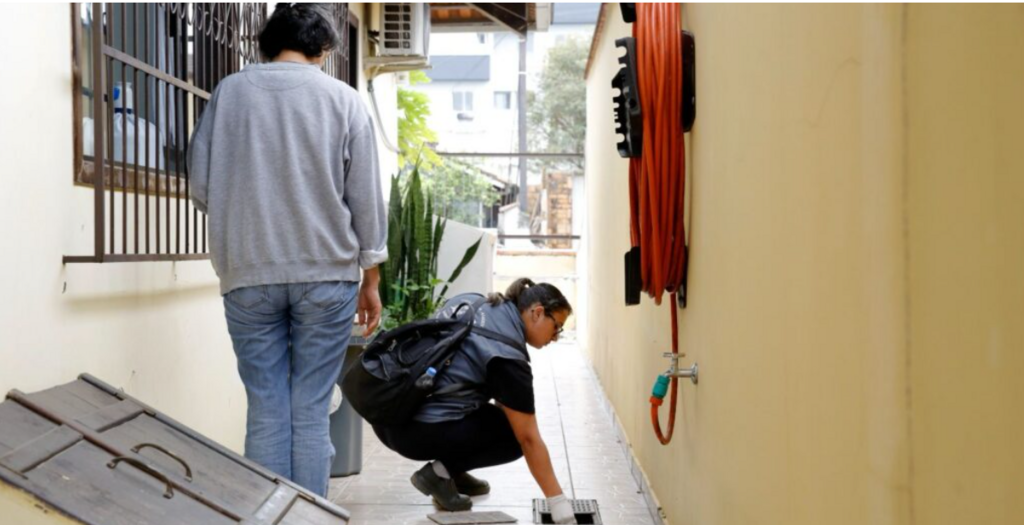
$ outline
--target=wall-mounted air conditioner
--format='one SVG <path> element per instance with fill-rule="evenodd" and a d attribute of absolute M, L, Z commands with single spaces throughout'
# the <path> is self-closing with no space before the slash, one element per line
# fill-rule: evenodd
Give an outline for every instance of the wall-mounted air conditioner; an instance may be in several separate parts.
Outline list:
<path fill-rule="evenodd" d="M 393 57 L 421 57 L 426 58 L 429 54 L 428 48 L 430 31 L 430 5 L 426 3 L 381 3 L 381 12 L 378 55 Z"/>

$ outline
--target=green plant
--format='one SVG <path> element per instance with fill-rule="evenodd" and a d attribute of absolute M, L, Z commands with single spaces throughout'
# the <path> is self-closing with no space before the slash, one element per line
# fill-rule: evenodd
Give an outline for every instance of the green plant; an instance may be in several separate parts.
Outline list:
<path fill-rule="evenodd" d="M 398 175 L 392 177 L 388 222 L 389 229 L 388 244 L 389 260 L 382 265 L 379 291 L 384 309 L 382 326 L 386 330 L 413 320 L 428 318 L 444 299 L 449 284 L 458 278 L 464 268 L 474 257 L 482 241 L 482 237 L 467 249 L 462 259 L 447 280 L 438 279 L 438 255 L 447 222 L 445 218 L 434 220 L 432 198 L 424 192 L 418 165 L 412 171 L 403 196 Z M 443 284 L 441 292 L 435 296 L 436 287 Z"/>
<path fill-rule="evenodd" d="M 440 164 L 442 160 L 429 144 L 438 142 L 436 134 L 428 125 L 427 119 L 430 115 L 430 100 L 426 94 L 409 89 L 398 87 L 397 102 L 399 112 L 398 133 L 399 163 L 400 168 L 422 162 L 428 167 Z M 409 75 L 410 85 L 429 83 L 430 79 L 424 71 L 411 71 Z"/>
<path fill-rule="evenodd" d="M 499 199 L 499 195 L 490 181 L 485 178 L 477 168 L 457 160 L 446 159 L 444 163 L 421 171 L 424 186 L 434 200 L 434 207 L 436 215 L 462 223 L 477 226 L 481 221 L 480 206 L 489 207 Z"/>

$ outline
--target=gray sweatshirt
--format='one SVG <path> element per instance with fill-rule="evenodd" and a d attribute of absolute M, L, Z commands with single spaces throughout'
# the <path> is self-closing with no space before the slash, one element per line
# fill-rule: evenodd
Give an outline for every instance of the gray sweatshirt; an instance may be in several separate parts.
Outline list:
<path fill-rule="evenodd" d="M 195 207 L 208 214 L 210 251 L 223 295 L 236 288 L 266 284 L 331 281 L 360 281 L 359 268 L 372 268 L 387 259 L 387 211 L 383 201 L 373 124 L 356 91 L 311 65 L 281 62 L 251 65 L 221 81 L 205 109 L 189 146 L 187 162 L 191 179 L 190 194 Z"/>

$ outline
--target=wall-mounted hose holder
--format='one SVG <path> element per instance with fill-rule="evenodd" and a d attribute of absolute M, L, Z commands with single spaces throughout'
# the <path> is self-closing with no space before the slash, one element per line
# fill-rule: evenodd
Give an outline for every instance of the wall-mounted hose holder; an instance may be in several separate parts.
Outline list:
<path fill-rule="evenodd" d="M 642 152 L 643 132 L 643 123 L 639 95 L 639 85 L 637 79 L 636 56 L 636 40 L 631 37 L 624 37 L 616 40 L 615 45 L 624 49 L 625 53 L 617 59 L 622 67 L 612 80 L 611 84 L 613 88 L 618 90 L 619 94 L 613 96 L 614 116 L 617 125 L 614 133 L 623 135 L 623 140 L 617 143 L 618 151 L 621 157 L 627 158 L 640 156 Z"/>
<path fill-rule="evenodd" d="M 624 53 L 618 58 L 621 68 L 612 81 L 612 87 L 620 91 L 613 98 L 617 134 L 622 135 L 623 140 L 617 143 L 618 153 L 625 158 L 640 158 L 643 151 L 643 118 L 639 95 L 636 42 L 634 38 L 628 37 L 616 40 L 616 46 L 624 49 Z M 684 134 L 692 130 L 696 114 L 696 90 L 695 37 L 690 31 L 681 31 L 681 69 L 682 75 L 680 117 Z M 630 306 L 640 304 L 640 292 L 643 287 L 641 272 L 641 256 L 639 247 L 634 247 L 624 255 L 625 279 L 625 305 Z M 687 302 L 688 246 L 683 248 L 687 253 L 682 280 L 677 289 L 677 306 L 685 309 Z M 635 4 L 620 4 L 626 22 L 635 22 Z"/>
<path fill-rule="evenodd" d="M 682 67 L 683 79 L 682 117 L 683 128 L 686 133 L 691 131 L 695 120 L 696 112 L 696 96 L 695 91 L 696 79 L 695 56 L 695 39 L 693 33 L 686 31 L 682 31 Z"/>
<path fill-rule="evenodd" d="M 640 304 L 642 281 L 640 265 L 641 263 L 639 247 L 634 247 L 625 253 L 625 302 L 627 306 L 637 305 Z"/>
<path fill-rule="evenodd" d="M 685 253 L 685 261 L 683 267 L 682 279 L 677 290 L 677 306 L 680 308 L 686 308 L 687 304 L 688 269 L 689 261 L 689 248 L 687 244 L 683 249 Z"/>
<path fill-rule="evenodd" d="M 636 20 L 636 3 L 620 3 L 620 8 L 623 19 L 625 23 L 634 23 Z"/>

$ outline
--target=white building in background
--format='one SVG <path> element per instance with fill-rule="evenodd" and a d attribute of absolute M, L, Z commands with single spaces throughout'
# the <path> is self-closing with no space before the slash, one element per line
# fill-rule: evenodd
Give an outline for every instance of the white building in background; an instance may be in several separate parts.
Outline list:
<path fill-rule="evenodd" d="M 425 71 L 432 82 L 411 87 L 428 95 L 431 102 L 430 126 L 438 134 L 438 150 L 449 152 L 518 152 L 518 86 L 520 37 L 512 32 L 490 33 L 459 32 L 455 33 L 435 33 L 431 35 L 430 61 L 431 69 Z M 599 3 L 575 4 L 552 3 L 552 22 L 545 32 L 529 31 L 527 41 L 527 90 L 535 91 L 545 58 L 550 48 L 573 35 L 588 41 L 592 36 L 600 7 Z M 518 166 L 516 159 L 492 158 L 487 160 L 471 159 L 474 164 L 503 180 L 517 184 Z"/>

